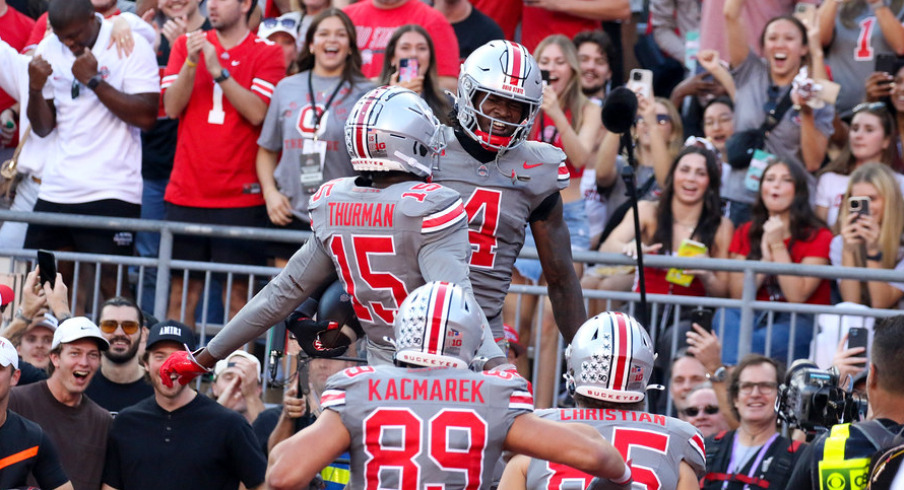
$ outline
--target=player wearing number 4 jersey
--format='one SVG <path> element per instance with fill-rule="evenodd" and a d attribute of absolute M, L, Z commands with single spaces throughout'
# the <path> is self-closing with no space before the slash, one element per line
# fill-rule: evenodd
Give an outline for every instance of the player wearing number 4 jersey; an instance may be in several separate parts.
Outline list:
<path fill-rule="evenodd" d="M 652 343 L 644 328 L 627 314 L 605 312 L 589 320 L 580 328 L 566 351 L 568 370 L 566 377 L 568 388 L 576 400 L 577 408 L 543 410 L 536 413 L 545 419 L 590 424 L 628 460 L 633 476 L 633 488 L 651 490 L 668 489 L 691 490 L 699 488 L 698 479 L 703 476 L 706 462 L 703 437 L 692 425 L 674 418 L 641 411 L 654 359 Z M 505 489 L 558 490 L 587 488 L 593 477 L 567 466 L 517 455 L 507 466 L 499 488 Z M 610 483 L 597 481 L 590 488 L 619 488 Z"/>
<path fill-rule="evenodd" d="M 573 268 L 569 233 L 563 218 L 560 191 L 569 185 L 569 172 L 564 164 L 565 154 L 553 146 L 539 142 L 525 141 L 542 102 L 542 82 L 538 64 L 522 45 L 506 41 L 492 41 L 474 51 L 462 66 L 458 87 L 457 123 L 455 128 L 445 128 L 444 136 L 448 143 L 438 168 L 434 170 L 434 181 L 458 191 L 464 200 L 469 219 L 469 235 L 473 252 L 470 260 L 471 278 L 476 298 L 485 312 L 496 338 L 503 337 L 502 306 L 510 284 L 513 264 L 524 243 L 526 226 L 530 225 L 551 298 L 556 322 L 568 342 L 586 317 L 580 284 Z"/>
<path fill-rule="evenodd" d="M 437 152 L 442 145 L 437 129 L 439 124 L 429 107 L 418 95 L 405 88 L 375 88 L 360 99 L 351 112 L 346 124 L 346 140 L 354 167 L 363 177 L 338 179 L 324 184 L 311 199 L 310 208 L 314 236 L 292 257 L 284 270 L 247 304 L 199 354 L 196 364 L 188 352 L 182 352 L 162 367 L 187 381 L 285 318 L 310 295 L 339 278 L 350 297 L 357 317 L 367 335 L 369 360 L 371 364 L 391 362 L 393 347 L 386 338 L 392 338 L 392 323 L 396 310 L 409 292 L 428 281 L 440 279 L 462 285 L 470 295 L 467 262 L 470 250 L 467 238 L 466 217 L 459 194 L 438 184 L 425 183 Z M 505 359 L 489 334 L 481 352 L 481 357 Z"/>
<path fill-rule="evenodd" d="M 450 490 L 491 488 L 494 465 L 503 449 L 576 466 L 599 477 L 630 481 L 630 471 L 613 447 L 588 426 L 557 423 L 535 417 L 526 381 L 509 371 L 472 372 L 466 369 L 480 346 L 485 330 L 481 326 L 484 317 L 474 299 L 459 286 L 433 281 L 413 291 L 402 304 L 393 322 L 396 366 L 360 367 L 348 369 L 331 377 L 320 401 L 325 410 L 313 425 L 273 448 L 266 477 L 271 488 L 301 488 L 318 472 L 346 450 L 350 452 L 350 489 Z"/>

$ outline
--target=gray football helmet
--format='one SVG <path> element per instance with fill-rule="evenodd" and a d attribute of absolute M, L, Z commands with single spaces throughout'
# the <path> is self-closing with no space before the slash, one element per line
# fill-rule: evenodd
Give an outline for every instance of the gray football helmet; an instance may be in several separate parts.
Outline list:
<path fill-rule="evenodd" d="M 484 331 L 489 328 L 477 302 L 459 286 L 450 283 L 434 281 L 421 286 L 410 293 L 399 307 L 393 325 L 396 349 L 394 360 L 399 363 L 431 367 L 450 367 L 467 369 L 483 342 Z"/>
<path fill-rule="evenodd" d="M 543 94 L 542 78 L 538 64 L 524 46 L 510 41 L 494 40 L 476 49 L 465 61 L 462 65 L 458 81 L 457 100 L 458 107 L 457 112 L 458 121 L 465 132 L 486 147 L 501 151 L 516 147 L 526 140 L 541 106 Z M 484 102 L 491 94 L 521 102 L 523 108 L 521 121 L 513 123 L 490 117 L 483 109 Z M 493 123 L 515 127 L 511 136 L 502 136 L 498 131 L 494 133 Z M 488 118 L 490 125 L 485 132 L 478 126 L 477 115 Z"/>
<path fill-rule="evenodd" d="M 652 373 L 655 357 L 652 341 L 643 326 L 632 317 L 620 312 L 604 312 L 586 321 L 581 327 L 566 350 L 567 371 L 565 378 L 570 392 L 605 401 L 617 403 L 632 403 L 644 400 L 648 383 Z"/>
<path fill-rule="evenodd" d="M 400 171 L 414 174 L 420 177 L 430 176 L 438 153 L 445 147 L 439 122 L 426 102 L 415 92 L 399 87 L 385 86 L 371 90 L 359 99 L 348 116 L 345 127 L 345 140 L 353 168 L 360 172 Z"/>

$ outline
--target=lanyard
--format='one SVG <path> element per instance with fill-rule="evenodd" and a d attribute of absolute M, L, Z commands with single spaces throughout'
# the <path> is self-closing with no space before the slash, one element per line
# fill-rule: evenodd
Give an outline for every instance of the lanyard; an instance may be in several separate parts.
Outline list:
<path fill-rule="evenodd" d="M 314 116 L 314 128 L 313 132 L 316 138 L 317 133 L 322 116 L 328 111 L 331 104 L 343 85 L 343 80 L 340 79 L 332 94 L 328 99 L 324 107 L 322 112 L 317 111 L 316 96 L 312 86 L 313 69 L 309 71 L 308 81 L 309 93 L 311 100 L 311 105 Z"/>
<path fill-rule="evenodd" d="M 751 466 L 747 476 L 753 478 L 767 451 L 778 436 L 778 433 L 774 433 L 763 445 L 757 454 Z M 741 463 L 740 461 L 736 462 L 735 459 L 738 451 L 736 449 L 739 444 L 737 434 L 736 434 L 733 442 L 732 455 L 728 467 L 728 472 L 733 474 L 740 472 L 740 468 L 734 466 Z M 723 489 L 727 488 L 729 482 L 727 479 L 723 484 Z M 745 483 L 744 490 L 748 490 L 750 485 Z"/>

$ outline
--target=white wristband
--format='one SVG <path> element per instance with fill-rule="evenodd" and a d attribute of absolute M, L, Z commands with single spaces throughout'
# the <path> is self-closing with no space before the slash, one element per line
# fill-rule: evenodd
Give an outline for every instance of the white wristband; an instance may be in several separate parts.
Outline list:
<path fill-rule="evenodd" d="M 630 467 L 627 463 L 625 466 L 625 471 L 623 475 L 617 479 L 613 479 L 612 482 L 618 485 L 623 485 L 631 481 L 632 475 Z"/>

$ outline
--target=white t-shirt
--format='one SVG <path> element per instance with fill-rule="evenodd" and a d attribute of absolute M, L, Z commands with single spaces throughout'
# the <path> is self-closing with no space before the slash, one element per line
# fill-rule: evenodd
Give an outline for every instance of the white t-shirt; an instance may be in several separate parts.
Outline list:
<path fill-rule="evenodd" d="M 19 139 L 21 142 L 29 125 L 25 112 L 28 102 L 28 65 L 31 58 L 17 53 L 15 49 L 2 40 L 2 34 L 0 34 L 0 88 L 20 103 Z M 47 137 L 42 138 L 31 131 L 23 146 L 18 159 L 18 171 L 36 178 L 41 178 L 42 172 L 47 155 L 48 149 L 53 143 L 57 132 L 53 131 Z"/>
<path fill-rule="evenodd" d="M 830 261 L 832 265 L 841 266 L 842 264 L 843 238 L 841 235 L 835 235 L 830 244 Z M 900 247 L 898 253 L 896 267 L 893 269 L 897 272 L 904 273 L 904 247 Z M 904 291 L 904 282 L 889 282 L 888 284 L 893 287 L 902 291 Z M 898 306 L 900 307 L 904 307 L 904 299 L 902 299 Z"/>
<path fill-rule="evenodd" d="M 140 129 L 125 123 L 100 102 L 93 91 L 80 83 L 78 97 L 72 98 L 74 77 L 71 69 L 76 56 L 54 35 L 45 37 L 35 52 L 41 54 L 51 65 L 54 71 L 43 90 L 44 98 L 55 100 L 57 141 L 50 150 L 39 194 L 40 199 L 56 203 L 71 204 L 113 199 L 140 204 L 142 183 Z M 92 51 L 105 82 L 125 94 L 159 93 L 159 73 L 155 55 L 150 45 L 141 36 L 134 36 L 134 49 L 130 55 L 120 59 L 114 47 L 108 48 L 112 24 L 97 14 L 101 26 Z"/>
<path fill-rule="evenodd" d="M 827 224 L 831 229 L 837 221 L 842 200 L 847 189 L 850 178 L 850 175 L 842 175 L 831 171 L 820 176 L 817 186 L 815 205 L 828 208 Z M 895 176 L 902 191 L 904 194 L 904 177 L 895 171 Z"/>

